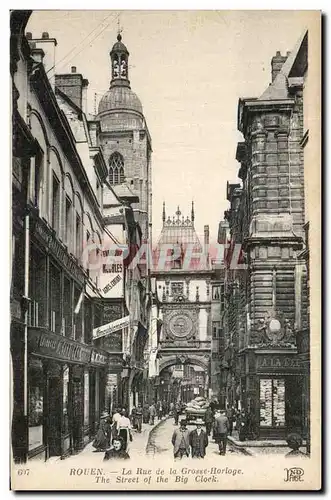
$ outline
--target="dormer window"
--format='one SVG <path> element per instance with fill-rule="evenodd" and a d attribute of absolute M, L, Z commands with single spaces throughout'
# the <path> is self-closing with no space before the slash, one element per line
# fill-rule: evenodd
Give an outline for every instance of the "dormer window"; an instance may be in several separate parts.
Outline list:
<path fill-rule="evenodd" d="M 109 178 L 110 184 L 114 185 L 121 184 L 125 182 L 124 169 L 124 160 L 121 154 L 117 152 L 116 152 L 111 155 L 111 156 L 109 160 Z"/>

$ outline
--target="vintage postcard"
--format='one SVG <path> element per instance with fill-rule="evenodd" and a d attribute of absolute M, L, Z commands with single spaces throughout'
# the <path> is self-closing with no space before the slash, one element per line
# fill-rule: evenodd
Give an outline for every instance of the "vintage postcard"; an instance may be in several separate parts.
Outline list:
<path fill-rule="evenodd" d="M 321 224 L 321 11 L 187 11 L 14 10 L 10 12 L 10 56 L 12 144 L 12 232 L 10 353 L 11 367 L 11 488 L 15 490 L 319 490 L 321 486 L 321 367 L 320 246 Z"/>

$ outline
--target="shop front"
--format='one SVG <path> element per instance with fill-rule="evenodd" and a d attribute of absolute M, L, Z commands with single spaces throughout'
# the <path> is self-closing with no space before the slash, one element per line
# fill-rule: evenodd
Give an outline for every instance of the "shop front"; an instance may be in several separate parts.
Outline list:
<path fill-rule="evenodd" d="M 28 335 L 28 459 L 37 458 L 46 459 L 52 456 L 58 456 L 64 458 L 71 454 L 79 452 L 90 440 L 95 434 L 100 415 L 100 394 L 105 390 L 102 386 L 102 374 L 108 365 L 108 358 L 106 353 L 62 336 L 50 332 L 43 328 L 29 328 Z"/>
<path fill-rule="evenodd" d="M 267 438 L 271 439 L 284 438 L 291 432 L 302 434 L 302 369 L 297 354 L 293 352 L 269 352 L 262 351 L 250 353 L 246 360 L 246 368 L 248 368 L 248 374 L 242 378 L 242 387 L 244 387 L 244 406 L 251 415 L 251 434 L 261 439 Z"/>

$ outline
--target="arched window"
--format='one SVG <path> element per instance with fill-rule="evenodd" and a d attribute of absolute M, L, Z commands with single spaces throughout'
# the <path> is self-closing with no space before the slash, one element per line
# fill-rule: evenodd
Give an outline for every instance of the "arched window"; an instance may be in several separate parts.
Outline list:
<path fill-rule="evenodd" d="M 124 169 L 124 162 L 123 158 L 121 154 L 117 152 L 116 152 L 111 155 L 111 156 L 109 160 L 109 166 L 110 164 L 109 173 L 109 178 L 110 184 L 117 185 L 115 184 L 120 184 L 125 182 Z"/>

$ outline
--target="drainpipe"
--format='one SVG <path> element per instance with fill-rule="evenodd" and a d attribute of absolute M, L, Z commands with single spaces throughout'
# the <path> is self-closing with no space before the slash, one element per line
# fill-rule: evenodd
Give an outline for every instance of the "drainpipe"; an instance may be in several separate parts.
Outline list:
<path fill-rule="evenodd" d="M 24 284 L 24 295 L 22 300 L 24 311 L 24 340 L 23 347 L 24 351 L 23 356 L 23 389 L 24 393 L 23 398 L 24 439 L 25 448 L 23 454 L 22 461 L 26 463 L 28 456 L 28 315 L 30 298 L 29 300 L 29 270 L 30 248 L 30 215 L 27 210 L 24 220 L 25 257 L 24 260 L 24 275 L 25 279 Z"/>

